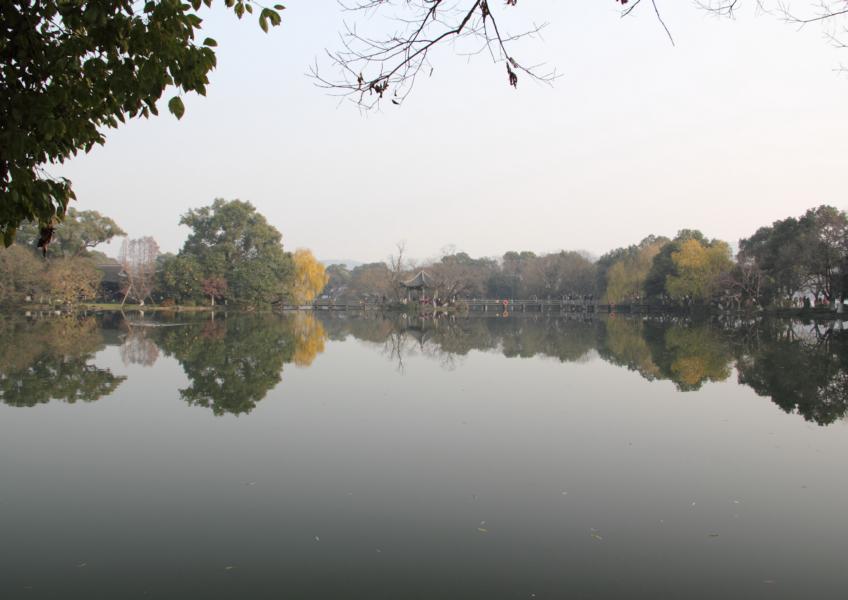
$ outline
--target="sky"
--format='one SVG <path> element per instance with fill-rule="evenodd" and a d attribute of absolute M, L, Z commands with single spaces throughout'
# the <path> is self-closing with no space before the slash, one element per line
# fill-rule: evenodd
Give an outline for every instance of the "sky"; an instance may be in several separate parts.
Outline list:
<path fill-rule="evenodd" d="M 204 34 L 216 38 L 218 62 L 206 97 L 185 95 L 186 114 L 179 122 L 164 109 L 171 92 L 164 93 L 160 118 L 137 120 L 107 133 L 107 144 L 49 170 L 74 181 L 78 210 L 96 210 L 115 219 L 131 238 L 152 234 L 163 251 L 178 252 L 189 231 L 178 223 L 182 214 L 219 198 L 248 200 L 282 233 L 285 249 L 310 248 L 319 259 L 385 260 L 403 240 L 409 256 L 426 261 L 450 246 L 475 256 L 499 256 L 509 250 L 583 250 L 595 256 L 653 234 L 672 236 L 681 228 L 695 228 L 734 245 L 759 227 L 824 203 L 847 209 L 844 180 L 848 150 L 848 77 L 835 71 L 848 52 L 829 45 L 818 25 L 798 30 L 769 15 L 757 15 L 749 5 L 733 21 L 709 16 L 690 2 L 657 0 L 676 44 L 672 46 L 647 4 L 623 20 L 613 0 L 527 0 L 514 7 L 492 2 L 492 9 L 505 29 L 518 33 L 534 23 L 549 22 L 542 39 L 524 41 L 516 54 L 526 63 L 546 62 L 562 75 L 551 87 L 520 79 L 517 90 L 508 86 L 504 66 L 481 54 L 470 59 L 446 47 L 432 56 L 433 74 L 420 80 L 402 107 L 389 104 L 367 115 L 316 86 L 306 74 L 311 64 L 326 65 L 325 49 L 337 49 L 343 22 L 355 20 L 331 0 L 288 0 L 281 25 L 264 34 L 253 19 L 240 21 L 221 5 L 204 12 Z M 359 24 L 379 31 L 393 28 L 376 16 Z"/>

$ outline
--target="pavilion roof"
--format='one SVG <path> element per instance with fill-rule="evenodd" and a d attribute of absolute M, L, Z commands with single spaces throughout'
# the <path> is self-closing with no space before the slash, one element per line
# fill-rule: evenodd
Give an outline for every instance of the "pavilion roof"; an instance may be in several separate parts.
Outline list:
<path fill-rule="evenodd" d="M 417 275 L 411 279 L 403 283 L 404 287 L 413 289 L 434 287 L 433 277 L 424 271 L 419 271 Z"/>

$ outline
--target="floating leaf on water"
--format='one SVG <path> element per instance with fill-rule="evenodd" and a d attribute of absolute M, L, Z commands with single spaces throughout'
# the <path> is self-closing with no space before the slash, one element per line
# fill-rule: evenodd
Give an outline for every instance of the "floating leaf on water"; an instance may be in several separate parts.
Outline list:
<path fill-rule="evenodd" d="M 709 536 L 711 538 L 715 538 L 719 537 L 719 534 L 715 533 L 710 533 Z"/>
<path fill-rule="evenodd" d="M 87 566 L 87 564 L 86 562 L 82 562 L 77 565 L 78 568 L 82 568 Z"/>
<path fill-rule="evenodd" d="M 479 527 L 477 528 L 478 532 L 484 533 L 488 533 L 488 531 L 487 529 L 482 527 Z"/>
<path fill-rule="evenodd" d="M 224 570 L 229 571 L 234 569 L 235 567 L 231 565 L 228 565 L 224 567 Z"/>
<path fill-rule="evenodd" d="M 763 580 L 763 584 L 772 584 L 776 583 L 776 581 L 771 579 L 766 579 L 768 580 Z"/>
<path fill-rule="evenodd" d="M 256 482 L 249 482 L 244 485 L 248 486 L 255 486 L 256 484 Z"/>
<path fill-rule="evenodd" d="M 320 540 L 319 536 L 314 536 L 314 540 L 317 542 L 321 541 Z"/>
<path fill-rule="evenodd" d="M 603 537 L 598 534 L 593 532 L 592 534 L 591 532 L 591 537 L 592 537 L 597 540 L 603 540 Z"/>

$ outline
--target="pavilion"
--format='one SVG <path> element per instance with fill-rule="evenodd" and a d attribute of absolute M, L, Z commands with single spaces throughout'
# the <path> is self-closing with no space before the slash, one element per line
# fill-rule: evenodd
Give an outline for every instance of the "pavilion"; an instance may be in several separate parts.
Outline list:
<path fill-rule="evenodd" d="M 413 290 L 417 292 L 417 301 L 427 297 L 427 288 L 433 290 L 435 286 L 432 276 L 422 270 L 414 277 L 408 281 L 402 282 L 402 286 L 407 289 L 407 300 L 412 302 L 412 294 Z"/>

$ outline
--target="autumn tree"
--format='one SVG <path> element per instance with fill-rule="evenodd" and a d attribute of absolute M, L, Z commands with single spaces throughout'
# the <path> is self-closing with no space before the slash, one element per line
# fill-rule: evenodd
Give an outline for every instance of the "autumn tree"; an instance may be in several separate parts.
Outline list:
<path fill-rule="evenodd" d="M 126 277 L 124 296 L 121 303 L 122 307 L 128 297 L 134 298 L 141 304 L 150 297 L 156 282 L 156 271 L 158 251 L 158 245 L 152 237 L 147 236 L 139 239 L 124 239 L 120 252 L 119 259 Z"/>
<path fill-rule="evenodd" d="M 47 286 L 47 293 L 52 302 L 58 302 L 68 305 L 74 305 L 82 302 L 94 300 L 98 292 L 102 274 L 90 260 L 82 258 L 69 258 L 49 261 L 43 276 Z"/>
<path fill-rule="evenodd" d="M 14 243 L 11 247 L 0 251 L 0 305 L 15 305 L 44 292 L 46 288 L 43 273 L 46 266 L 43 261 L 36 257 L 33 250 Z"/>
<path fill-rule="evenodd" d="M 601 258 L 598 262 L 598 270 L 603 269 L 604 274 L 599 291 L 602 298 L 611 303 L 620 303 L 644 297 L 645 292 L 644 287 L 654 259 L 669 239 L 662 237 L 649 236 L 641 241 L 639 245 L 616 251 Z"/>
<path fill-rule="evenodd" d="M 210 302 L 210 306 L 214 307 L 217 299 L 225 298 L 228 290 L 227 280 L 222 277 L 213 276 L 205 278 L 201 281 L 201 287 L 203 294 L 209 297 Z"/>
<path fill-rule="evenodd" d="M 426 268 L 427 272 L 434 280 L 439 294 L 442 298 L 449 299 L 457 296 L 462 297 L 479 297 L 485 295 L 485 285 L 492 272 L 497 269 L 497 264 L 494 260 L 484 258 L 474 259 L 464 252 L 447 253 L 438 260 Z"/>
<path fill-rule="evenodd" d="M 594 292 L 595 266 L 587 257 L 577 251 L 562 251 L 537 257 L 529 261 L 525 281 L 529 293 L 538 297 L 584 296 Z"/>
<path fill-rule="evenodd" d="M 309 249 L 298 249 L 293 253 L 294 275 L 292 286 L 292 299 L 295 304 L 309 304 L 322 291 L 329 281 L 325 268 L 314 256 Z"/>
<path fill-rule="evenodd" d="M 671 258 L 675 267 L 675 273 L 669 275 L 666 281 L 666 291 L 674 301 L 686 298 L 701 302 L 708 302 L 716 297 L 721 288 L 722 281 L 733 268 L 730 248 L 725 242 L 719 241 L 704 243 L 696 239 L 689 239 L 682 242 L 678 250 L 672 253 Z"/>

